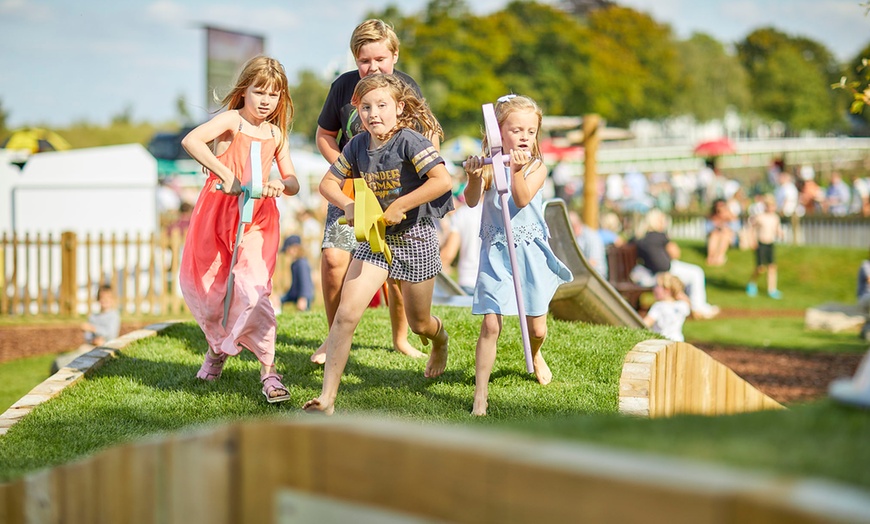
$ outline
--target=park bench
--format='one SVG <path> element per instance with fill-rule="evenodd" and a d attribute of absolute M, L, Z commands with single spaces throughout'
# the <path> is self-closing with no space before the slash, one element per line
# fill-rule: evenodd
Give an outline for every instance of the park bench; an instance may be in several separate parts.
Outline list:
<path fill-rule="evenodd" d="M 653 287 L 639 285 L 630 278 L 631 271 L 637 265 L 637 246 L 632 243 L 626 243 L 621 246 L 611 245 L 607 248 L 608 271 L 608 281 L 636 311 L 640 311 L 641 307 L 640 299 L 644 293 L 652 292 Z"/>

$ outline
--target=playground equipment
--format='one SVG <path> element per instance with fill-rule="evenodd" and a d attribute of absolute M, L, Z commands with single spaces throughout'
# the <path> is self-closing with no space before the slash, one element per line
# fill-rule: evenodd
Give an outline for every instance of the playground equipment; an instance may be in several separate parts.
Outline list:
<path fill-rule="evenodd" d="M 252 222 L 254 206 L 254 200 L 262 197 L 262 178 L 261 144 L 253 140 L 250 151 L 250 177 L 242 188 L 242 192 L 239 196 L 239 212 L 240 216 L 227 283 L 227 291 L 224 301 L 222 327 L 226 328 L 228 319 L 229 306 L 232 300 L 234 285 L 234 275 L 233 270 L 237 260 L 239 248 L 242 241 L 245 225 Z M 216 188 L 222 191 L 222 184 L 217 184 Z"/>
<path fill-rule="evenodd" d="M 572 231 L 565 202 L 555 198 L 544 203 L 544 213 L 550 234 L 549 243 L 555 254 L 571 271 L 574 276 L 574 281 L 560 285 L 550 304 L 550 312 L 560 320 L 582 321 L 596 324 L 645 328 L 643 321 L 638 314 L 613 286 L 596 271 L 589 264 L 578 247 Z"/>

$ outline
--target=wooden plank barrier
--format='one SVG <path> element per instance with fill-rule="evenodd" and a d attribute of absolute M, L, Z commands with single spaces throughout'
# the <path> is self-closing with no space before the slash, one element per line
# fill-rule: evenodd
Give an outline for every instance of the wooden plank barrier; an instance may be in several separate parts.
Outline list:
<path fill-rule="evenodd" d="M 619 413 L 653 418 L 681 414 L 722 415 L 769 409 L 785 409 L 782 405 L 755 388 L 731 370 L 691 344 L 664 340 L 647 340 L 638 344 L 626 355 L 619 385 Z"/>
<path fill-rule="evenodd" d="M 547 522 L 694 523 L 779 523 L 870 522 L 870 495 L 847 486 L 749 472 L 693 462 L 601 447 L 492 432 L 484 429 L 428 425 L 384 419 L 344 417 L 332 419 L 300 417 L 291 419 L 251 421 L 161 437 L 108 449 L 75 463 L 41 471 L 0 486 L 0 518 L 7 523 L 150 523 L 187 524 L 335 522 L 336 511 L 352 512 L 354 522 L 379 522 L 382 514 L 392 515 L 390 522 L 536 523 Z"/>

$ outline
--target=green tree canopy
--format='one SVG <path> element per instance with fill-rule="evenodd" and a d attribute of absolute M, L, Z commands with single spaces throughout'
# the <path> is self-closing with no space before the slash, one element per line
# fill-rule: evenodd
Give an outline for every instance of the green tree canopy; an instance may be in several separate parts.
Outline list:
<path fill-rule="evenodd" d="M 706 34 L 695 33 L 688 40 L 678 43 L 679 61 L 682 67 L 684 87 L 676 96 L 675 108 L 682 113 L 694 115 L 696 119 L 703 122 L 723 117 L 730 106 L 739 112 L 744 112 L 749 108 L 750 96 L 746 72 L 736 56 L 729 55 L 723 44 Z"/>

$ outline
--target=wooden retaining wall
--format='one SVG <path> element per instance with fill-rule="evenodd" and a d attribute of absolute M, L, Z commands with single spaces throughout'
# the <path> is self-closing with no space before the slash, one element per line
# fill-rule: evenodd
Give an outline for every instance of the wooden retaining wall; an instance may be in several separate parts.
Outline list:
<path fill-rule="evenodd" d="M 251 422 L 168 436 L 112 448 L 80 461 L 40 472 L 0 487 L 0 523 L 138 523 L 197 524 L 335 522 L 375 523 L 388 522 L 537 523 L 585 522 L 725 524 L 755 522 L 775 523 L 870 522 L 870 496 L 845 486 L 764 475 L 600 447 L 506 435 L 487 430 L 413 424 L 404 422 L 346 417 L 332 420 L 301 416 L 295 420 Z"/>
<path fill-rule="evenodd" d="M 690 344 L 665 340 L 647 340 L 636 345 L 625 357 L 619 388 L 619 413 L 653 418 L 681 414 L 723 415 L 768 409 L 785 409 L 782 405 L 761 392 L 741 378 L 729 368 Z"/>

